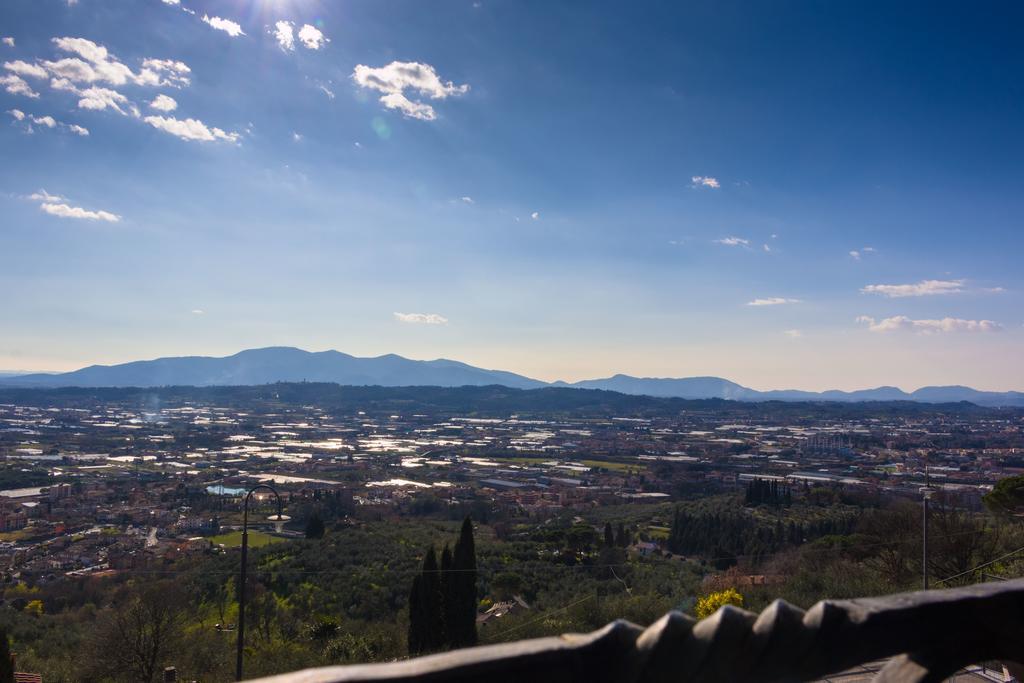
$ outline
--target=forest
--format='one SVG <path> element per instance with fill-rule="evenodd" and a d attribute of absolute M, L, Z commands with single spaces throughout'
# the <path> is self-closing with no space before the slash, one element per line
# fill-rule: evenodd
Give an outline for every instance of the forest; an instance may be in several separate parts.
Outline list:
<path fill-rule="evenodd" d="M 401 518 L 359 514 L 328 504 L 295 510 L 295 525 L 311 536 L 251 548 L 247 618 L 246 675 L 256 676 L 327 664 L 383 661 L 480 642 L 487 643 L 593 629 L 619 617 L 645 625 L 672 608 L 696 614 L 716 592 L 735 591 L 747 609 L 759 609 L 778 596 L 806 608 L 818 600 L 881 594 L 916 588 L 922 580 L 920 503 L 900 500 L 877 504 L 836 489 L 793 490 L 789 497 L 754 484 L 745 494 L 722 495 L 681 503 L 609 506 L 542 519 L 462 520 L 446 510 Z M 228 548 L 176 559 L 173 564 L 122 571 L 110 577 L 69 578 L 32 585 L 7 575 L 0 618 L 21 669 L 42 672 L 45 681 L 154 681 L 164 665 L 174 665 L 187 680 L 222 681 L 232 680 L 237 597 L 238 550 Z M 938 496 L 931 510 L 929 575 L 936 586 L 967 584 L 991 576 L 1016 576 L 1024 568 L 1015 550 L 1024 547 L 1024 531 L 1015 515 L 966 510 L 955 499 Z M 515 602 L 502 616 L 473 624 L 469 616 Z M 1004 487 L 1002 500 L 1017 501 L 1020 490 Z M 470 585 L 456 577 L 473 576 Z"/>

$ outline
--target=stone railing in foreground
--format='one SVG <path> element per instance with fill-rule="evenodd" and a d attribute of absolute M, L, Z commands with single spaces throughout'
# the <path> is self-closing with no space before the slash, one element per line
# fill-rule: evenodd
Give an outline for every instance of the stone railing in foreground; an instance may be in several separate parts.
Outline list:
<path fill-rule="evenodd" d="M 778 600 L 758 615 L 728 606 L 701 622 L 673 611 L 647 629 L 619 620 L 594 633 L 536 639 L 468 649 L 392 663 L 318 668 L 262 679 L 262 683 L 512 683 L 643 683 L 808 681 L 880 659 L 891 658 L 874 680 L 889 683 L 941 681 L 966 665 L 993 660 L 1024 662 L 1024 579 L 941 591 L 916 592 L 876 598 L 821 602 L 806 612 Z"/>

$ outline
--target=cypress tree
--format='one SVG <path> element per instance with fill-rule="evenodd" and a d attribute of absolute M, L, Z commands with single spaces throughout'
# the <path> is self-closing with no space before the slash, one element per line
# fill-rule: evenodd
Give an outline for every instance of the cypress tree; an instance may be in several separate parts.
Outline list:
<path fill-rule="evenodd" d="M 456 620 L 455 603 L 454 597 L 457 587 L 455 582 L 456 574 L 453 570 L 453 557 L 449 546 L 446 542 L 441 555 L 441 572 L 440 576 L 441 596 L 441 601 L 443 613 L 443 641 L 450 646 L 452 642 L 451 629 Z"/>
<path fill-rule="evenodd" d="M 443 625 L 443 607 L 441 601 L 441 586 L 439 569 L 435 550 L 432 546 L 428 549 L 424 562 L 421 581 L 421 600 L 425 629 L 423 635 L 426 649 L 430 651 L 441 649 L 445 645 Z"/>
<path fill-rule="evenodd" d="M 305 531 L 305 537 L 308 539 L 319 539 L 323 537 L 325 532 L 325 526 L 323 521 L 317 512 L 313 512 L 306 524 Z"/>
<path fill-rule="evenodd" d="M 453 588 L 451 601 L 452 617 L 448 630 L 449 644 L 454 648 L 473 646 L 477 643 L 476 622 L 477 605 L 475 544 L 471 517 L 467 516 L 463 523 L 459 538 L 454 547 L 452 567 L 454 571 L 452 584 Z"/>
<path fill-rule="evenodd" d="M 440 577 L 435 549 L 431 545 L 425 556 L 421 573 L 415 577 L 410 595 L 408 643 L 409 654 L 417 654 L 439 650 L 444 646 L 445 642 L 443 624 L 444 624 Z"/>
<path fill-rule="evenodd" d="M 6 629 L 0 629 L 0 683 L 14 683 L 14 666 L 11 655 L 8 637 Z"/>
<path fill-rule="evenodd" d="M 610 522 L 607 522 L 604 528 L 604 544 L 605 548 L 610 548 L 615 545 L 615 541 L 613 531 Z"/>
<path fill-rule="evenodd" d="M 416 575 L 413 580 L 409 601 L 409 623 L 407 635 L 407 642 L 408 652 L 413 655 L 423 652 L 425 647 L 423 640 L 424 618 L 422 611 L 421 585 L 422 580 L 420 575 Z"/>
<path fill-rule="evenodd" d="M 618 547 L 629 547 L 629 540 L 627 536 L 625 527 L 623 522 L 619 522 L 616 539 Z"/>

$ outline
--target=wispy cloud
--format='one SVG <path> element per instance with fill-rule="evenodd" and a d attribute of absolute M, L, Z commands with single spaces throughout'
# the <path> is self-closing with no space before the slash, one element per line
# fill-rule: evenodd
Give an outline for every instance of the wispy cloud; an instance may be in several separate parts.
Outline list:
<path fill-rule="evenodd" d="M 130 112 L 134 115 L 139 115 L 137 110 L 124 95 L 112 89 L 100 87 L 91 87 L 79 92 L 80 98 L 78 102 L 78 108 L 93 110 L 103 110 L 110 108 L 125 116 Z"/>
<path fill-rule="evenodd" d="M 233 132 L 226 132 L 220 128 L 209 126 L 197 119 L 190 118 L 182 120 L 173 117 L 155 116 L 146 116 L 144 121 L 158 130 L 174 135 L 184 140 L 206 142 L 218 141 L 237 142 L 240 138 L 240 134 Z"/>
<path fill-rule="evenodd" d="M 735 236 L 730 236 L 714 240 L 714 242 L 720 244 L 728 246 L 736 246 L 749 247 L 750 243 L 748 239 Z"/>
<path fill-rule="evenodd" d="M 15 38 L 8 36 L 2 38 L 2 43 L 9 47 L 15 47 Z"/>
<path fill-rule="evenodd" d="M 469 85 L 455 85 L 452 81 L 445 82 L 441 80 L 433 66 L 423 63 L 394 61 L 383 67 L 375 68 L 360 64 L 356 66 L 352 74 L 352 78 L 358 86 L 383 93 L 379 100 L 386 108 L 398 110 L 406 117 L 423 120 L 436 120 L 436 113 L 432 106 L 423 102 L 409 99 L 405 93 L 408 91 L 433 100 L 441 100 L 468 92 Z"/>
<path fill-rule="evenodd" d="M 884 333 L 890 332 L 909 331 L 927 334 L 957 332 L 979 332 L 984 333 L 1002 331 L 1002 325 L 990 320 L 972 320 L 947 317 L 940 319 L 912 319 L 906 316 L 895 316 L 878 320 L 868 316 L 859 316 L 855 322 L 868 325 L 868 329 L 873 332 Z"/>
<path fill-rule="evenodd" d="M 535 221 L 540 219 L 540 213 L 536 211 L 531 213 L 530 218 Z"/>
<path fill-rule="evenodd" d="M 965 280 L 959 279 L 957 280 L 926 280 L 911 284 L 879 284 L 867 285 L 861 289 L 861 293 L 878 294 L 890 298 L 898 298 L 953 294 L 963 292 Z"/>
<path fill-rule="evenodd" d="M 790 329 L 784 331 L 783 334 L 789 337 L 794 339 L 803 337 L 802 331 L 798 329 Z"/>
<path fill-rule="evenodd" d="M 89 130 L 77 124 L 68 124 L 57 120 L 52 116 L 48 115 L 38 116 L 26 113 L 17 109 L 12 109 L 7 112 L 14 118 L 16 122 L 24 124 L 25 131 L 28 133 L 34 132 L 33 125 L 49 129 L 62 129 L 80 136 L 89 136 Z"/>
<path fill-rule="evenodd" d="M 468 196 L 464 196 L 460 198 L 462 202 L 468 204 L 474 204 L 474 200 L 470 197 Z"/>
<path fill-rule="evenodd" d="M 432 313 L 427 314 L 421 313 L 406 313 L 394 312 L 393 315 L 396 320 L 403 323 L 414 324 L 443 325 L 449 323 L 448 319 L 438 314 Z"/>
<path fill-rule="evenodd" d="M 772 306 L 789 304 L 800 303 L 801 299 L 777 297 L 770 297 L 766 298 L 756 298 L 746 303 L 747 306 Z"/>
<path fill-rule="evenodd" d="M 34 99 L 40 97 L 39 93 L 33 90 L 25 80 L 19 76 L 14 74 L 7 74 L 0 76 L 0 83 L 9 94 L 24 96 Z"/>
<path fill-rule="evenodd" d="M 708 176 L 698 176 L 692 176 L 691 181 L 691 187 L 696 188 L 703 188 L 718 189 L 722 186 L 717 178 Z"/>
<path fill-rule="evenodd" d="M 94 221 L 119 222 L 121 217 L 111 212 L 100 210 L 89 210 L 79 207 L 72 206 L 66 203 L 66 199 L 58 195 L 49 194 L 44 188 L 28 197 L 28 199 L 40 202 L 39 209 L 45 213 L 59 217 Z"/>
<path fill-rule="evenodd" d="M 852 250 L 848 252 L 849 256 L 855 260 L 861 260 L 863 256 L 873 253 L 877 250 L 874 247 L 866 246 L 856 250 Z"/>
<path fill-rule="evenodd" d="M 47 70 L 38 64 L 32 64 L 19 59 L 15 61 L 7 62 L 3 63 L 4 69 L 20 76 L 35 78 L 46 78 L 48 74 Z"/>
<path fill-rule="evenodd" d="M 213 28 L 227 33 L 230 37 L 237 37 L 245 34 L 240 25 L 236 22 L 216 16 L 212 17 L 204 14 L 201 20 Z"/>

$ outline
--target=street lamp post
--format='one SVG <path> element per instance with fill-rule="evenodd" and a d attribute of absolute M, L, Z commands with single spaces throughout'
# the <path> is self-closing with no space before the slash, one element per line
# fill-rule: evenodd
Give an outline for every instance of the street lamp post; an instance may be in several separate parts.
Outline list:
<path fill-rule="evenodd" d="M 236 661 L 236 681 L 241 681 L 243 677 L 243 654 L 245 623 L 247 548 L 247 538 L 248 504 L 253 493 L 262 488 L 268 490 L 274 494 L 277 504 L 277 514 L 269 517 L 279 529 L 289 518 L 281 514 L 282 505 L 280 496 L 274 487 L 267 484 L 257 484 L 248 491 L 245 497 L 243 505 L 243 519 L 241 553 L 241 562 L 239 592 L 239 612 L 237 630 Z"/>
<path fill-rule="evenodd" d="M 929 587 L 928 574 L 928 524 L 929 502 L 933 493 L 928 476 L 927 463 L 925 469 L 925 486 L 920 489 L 923 497 L 922 514 L 922 569 L 923 589 L 927 591 Z"/>

